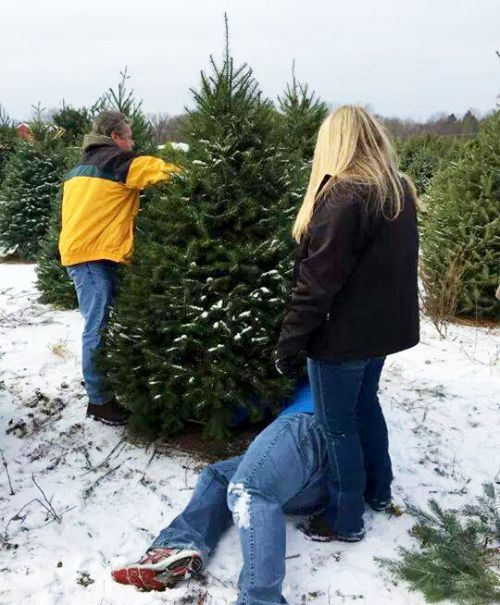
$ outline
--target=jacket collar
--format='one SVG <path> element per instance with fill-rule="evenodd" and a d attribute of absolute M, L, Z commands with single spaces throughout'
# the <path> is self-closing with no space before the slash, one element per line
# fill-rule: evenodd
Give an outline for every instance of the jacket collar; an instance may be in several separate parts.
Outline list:
<path fill-rule="evenodd" d="M 82 147 L 83 151 L 88 151 L 89 147 L 100 146 L 111 146 L 116 147 L 116 145 L 112 138 L 107 136 L 93 133 L 89 133 L 84 136 Z"/>

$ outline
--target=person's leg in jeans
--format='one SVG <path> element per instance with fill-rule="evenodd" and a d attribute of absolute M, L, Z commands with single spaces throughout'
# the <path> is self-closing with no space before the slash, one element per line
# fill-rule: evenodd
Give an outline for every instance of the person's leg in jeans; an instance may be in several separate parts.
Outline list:
<path fill-rule="evenodd" d="M 232 524 L 232 517 L 226 502 L 228 485 L 242 457 L 236 457 L 209 466 L 203 470 L 198 480 L 190 500 L 183 512 L 179 515 L 164 529 L 160 533 L 139 561 L 115 568 L 112 572 L 113 579 L 119 583 L 131 585 L 148 590 L 163 590 L 167 587 L 173 587 L 190 573 L 199 571 L 215 548 L 222 534 Z"/>
<path fill-rule="evenodd" d="M 285 573 L 286 536 L 284 507 L 304 491 L 325 463 L 327 457 L 323 438 L 319 425 L 310 414 L 298 414 L 278 418 L 253 441 L 231 481 L 228 492 L 228 501 L 240 538 L 244 562 L 239 579 L 239 596 L 236 605 L 280 605 L 286 602 L 282 594 L 282 585 Z"/>
<path fill-rule="evenodd" d="M 219 462 L 206 467 L 202 472 L 198 480 L 189 503 L 182 513 L 171 522 L 168 527 L 162 530 L 149 549 L 170 547 L 195 549 L 201 554 L 204 564 L 213 552 L 221 536 L 229 527 L 232 523 L 232 516 L 227 504 L 227 492 L 228 486 L 242 459 L 241 456 Z"/>
<path fill-rule="evenodd" d="M 85 386 L 90 403 L 97 405 L 105 404 L 113 398 L 107 386 L 103 375 L 96 365 L 95 356 L 99 349 L 101 342 L 102 331 L 107 323 L 110 307 L 113 303 L 115 293 L 116 275 L 117 264 L 110 261 L 95 261 L 74 265 L 67 267 L 67 272 L 75 285 L 80 311 L 84 318 L 84 329 L 82 339 L 82 367 Z"/>
<path fill-rule="evenodd" d="M 365 472 L 362 446 L 358 428 L 357 411 L 358 399 L 362 386 L 365 370 L 368 363 L 368 359 L 337 362 L 308 359 L 308 369 L 314 404 L 315 415 L 322 425 L 326 435 L 326 444 L 330 466 L 328 486 L 330 499 L 326 513 L 328 521 L 332 529 L 338 536 L 348 539 L 361 539 L 364 530 L 363 519 L 364 506 Z"/>
<path fill-rule="evenodd" d="M 385 358 L 374 358 L 369 361 L 365 371 L 358 399 L 357 410 L 358 427 L 362 445 L 366 478 L 365 500 L 375 508 L 388 504 L 391 498 L 391 483 L 393 478 L 388 446 L 388 434 L 387 427 L 378 397 L 379 382 Z"/>

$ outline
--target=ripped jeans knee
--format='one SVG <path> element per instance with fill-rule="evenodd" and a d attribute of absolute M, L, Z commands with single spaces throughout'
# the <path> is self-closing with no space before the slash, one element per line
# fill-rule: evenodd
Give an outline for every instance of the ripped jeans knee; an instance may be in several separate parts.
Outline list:
<path fill-rule="evenodd" d="M 239 529 L 248 529 L 250 524 L 250 517 L 251 495 L 246 486 L 240 482 L 236 483 L 230 482 L 228 487 L 227 496 L 227 500 L 228 506 L 232 513 L 234 522 Z"/>

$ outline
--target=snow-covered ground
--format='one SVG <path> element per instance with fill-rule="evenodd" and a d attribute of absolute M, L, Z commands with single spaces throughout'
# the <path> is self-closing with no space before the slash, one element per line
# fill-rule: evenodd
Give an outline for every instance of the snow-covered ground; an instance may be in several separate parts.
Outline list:
<path fill-rule="evenodd" d="M 138 558 L 159 530 L 187 503 L 201 466 L 199 461 L 177 452 L 159 452 L 124 438 L 123 429 L 106 427 L 85 418 L 85 397 L 80 382 L 80 343 L 81 319 L 77 311 L 60 312 L 37 303 L 33 265 L 0 264 L 0 438 L 2 459 L 0 467 L 0 604 L 5 605 L 149 605 L 154 604 L 233 605 L 241 560 L 236 533 L 230 529 L 204 573 L 205 582 L 191 582 L 166 593 L 141 593 L 111 581 L 110 570 L 115 564 Z M 481 491 L 481 482 L 499 480 L 500 331 L 451 326 L 446 340 L 441 341 L 432 325 L 424 321 L 420 346 L 388 359 L 381 396 L 389 426 L 395 475 L 394 492 L 396 501 L 424 505 L 431 496 L 448 506 L 462 506 Z M 366 512 L 367 538 L 357 545 L 319 544 L 306 541 L 290 521 L 288 528 L 288 555 L 285 594 L 291 605 L 352 603 L 423 605 L 422 595 L 408 592 L 405 584 L 396 584 L 374 560 L 374 556 L 394 556 L 398 545 L 410 545 L 411 518 Z"/>

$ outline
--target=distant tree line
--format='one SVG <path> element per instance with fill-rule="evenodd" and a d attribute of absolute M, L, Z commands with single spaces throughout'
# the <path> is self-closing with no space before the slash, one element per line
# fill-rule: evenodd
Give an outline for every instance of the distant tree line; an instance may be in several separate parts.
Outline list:
<path fill-rule="evenodd" d="M 394 138 L 404 138 L 430 134 L 444 136 L 469 137 L 475 136 L 478 133 L 480 124 L 483 120 L 479 119 L 470 108 L 462 118 L 457 117 L 455 113 L 437 115 L 427 120 L 422 122 L 411 119 L 403 119 L 396 117 L 390 117 L 378 116 L 384 123 Z"/>
<path fill-rule="evenodd" d="M 445 114 L 439 114 L 427 120 L 423 121 L 393 117 L 378 116 L 394 138 L 406 138 L 424 135 L 434 135 L 458 137 L 473 137 L 478 133 L 480 124 L 484 121 L 481 117 L 476 116 L 474 111 L 470 109 L 460 118 L 455 113 Z M 152 127 L 153 139 L 156 144 L 161 144 L 166 141 L 183 142 L 187 140 L 184 128 L 188 113 L 172 115 L 162 112 L 148 115 Z"/>

